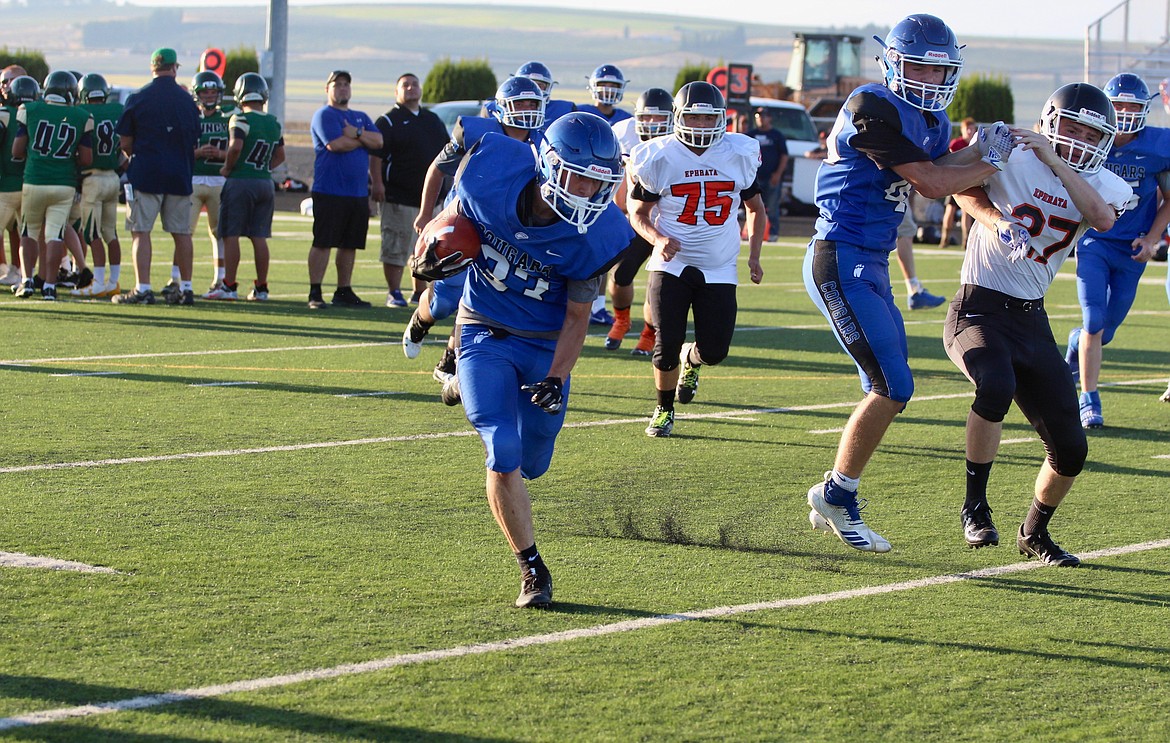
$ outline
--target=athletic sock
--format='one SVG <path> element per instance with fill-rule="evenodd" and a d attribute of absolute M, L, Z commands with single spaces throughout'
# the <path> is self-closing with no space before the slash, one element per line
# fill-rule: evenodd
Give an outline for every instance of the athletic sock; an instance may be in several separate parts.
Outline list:
<path fill-rule="evenodd" d="M 176 265 L 172 265 L 171 272 L 171 280 L 177 283 L 181 280 L 181 273 L 180 268 Z"/>
<path fill-rule="evenodd" d="M 924 289 L 920 281 L 915 276 L 906 277 L 905 281 L 908 292 L 911 295 L 916 294 Z"/>
<path fill-rule="evenodd" d="M 516 558 L 522 572 L 526 574 L 539 573 L 547 572 L 547 568 L 538 552 L 535 542 L 533 545 L 519 552 L 515 553 Z"/>
<path fill-rule="evenodd" d="M 860 478 L 851 478 L 834 469 L 830 475 L 825 487 L 824 494 L 825 500 L 832 505 L 841 506 L 849 505 L 855 502 Z"/>
<path fill-rule="evenodd" d="M 120 264 L 116 264 L 109 267 L 110 272 L 109 277 L 109 283 L 116 285 L 119 283 L 120 275 Z"/>
<path fill-rule="evenodd" d="M 673 387 L 667 390 L 657 390 L 657 405 L 666 410 L 674 410 L 675 399 L 676 395 L 676 388 Z"/>
<path fill-rule="evenodd" d="M 993 462 L 983 463 L 975 463 L 968 459 L 966 463 L 966 495 L 963 510 L 971 513 L 981 507 L 987 507 L 987 487 Z"/>
<path fill-rule="evenodd" d="M 1023 533 L 1028 536 L 1046 532 L 1050 521 L 1057 507 L 1044 504 L 1034 498 L 1028 512 L 1023 525 Z"/>

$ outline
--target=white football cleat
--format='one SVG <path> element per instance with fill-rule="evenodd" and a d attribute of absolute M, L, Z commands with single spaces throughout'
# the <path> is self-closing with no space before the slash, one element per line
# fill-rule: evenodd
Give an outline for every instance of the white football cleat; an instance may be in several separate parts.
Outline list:
<path fill-rule="evenodd" d="M 402 336 L 402 346 L 404 354 L 408 359 L 414 359 L 418 357 L 421 351 L 421 340 L 417 342 L 411 339 L 411 326 L 409 322 Z"/>
<path fill-rule="evenodd" d="M 807 501 L 812 510 L 809 519 L 815 529 L 835 534 L 843 542 L 854 549 L 878 553 L 890 552 L 891 546 L 886 539 L 872 531 L 860 517 L 860 509 L 855 499 L 851 506 L 837 506 L 825 501 L 824 492 L 827 480 L 826 476 L 826 481 L 813 486 L 808 492 Z"/>

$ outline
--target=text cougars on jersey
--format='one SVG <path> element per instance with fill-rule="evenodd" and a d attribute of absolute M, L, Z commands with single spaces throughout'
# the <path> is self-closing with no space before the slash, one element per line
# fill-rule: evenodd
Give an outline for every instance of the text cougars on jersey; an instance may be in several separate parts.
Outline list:
<path fill-rule="evenodd" d="M 527 253 L 522 251 L 508 241 L 496 235 L 485 226 L 483 231 L 484 235 L 484 243 L 503 256 L 508 263 L 531 274 L 541 276 L 546 279 L 551 278 L 551 267 L 545 265 L 533 258 Z"/>

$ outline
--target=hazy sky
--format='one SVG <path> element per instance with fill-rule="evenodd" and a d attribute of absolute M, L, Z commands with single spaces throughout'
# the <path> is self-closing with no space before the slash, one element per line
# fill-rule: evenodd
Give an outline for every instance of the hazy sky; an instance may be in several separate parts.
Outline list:
<path fill-rule="evenodd" d="M 966 36 L 1049 38 L 1083 41 L 1087 26 L 1115 8 L 1119 0 L 1073 0 L 1064 4 L 1045 0 L 884 0 L 735 0 L 726 4 L 708 0 L 477 0 L 461 0 L 462 4 L 581 8 L 641 13 L 664 14 L 668 23 L 671 16 L 715 17 L 742 22 L 816 27 L 877 24 L 887 26 L 912 13 L 923 12 L 938 15 L 952 27 L 961 41 Z M 1165 0 L 1131 0 L 1131 38 L 1158 39 L 1164 31 L 1167 9 Z M 135 4 L 176 6 L 205 5 L 266 5 L 265 0 L 129 0 Z M 359 3 L 365 1 L 394 5 L 394 0 L 290 0 L 291 4 Z M 1107 37 L 1120 38 L 1121 16 L 1120 11 L 1104 24 Z M 427 0 L 401 0 L 410 4 L 422 4 Z"/>

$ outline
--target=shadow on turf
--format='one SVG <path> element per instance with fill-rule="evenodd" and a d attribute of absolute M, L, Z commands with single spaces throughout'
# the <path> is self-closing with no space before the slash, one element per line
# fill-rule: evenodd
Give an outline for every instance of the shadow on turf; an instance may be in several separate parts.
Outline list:
<path fill-rule="evenodd" d="M 1153 670 L 1164 674 L 1170 672 L 1170 668 L 1158 658 L 1149 662 L 1142 662 L 1060 652 L 1047 652 L 1020 648 L 957 642 L 930 640 L 919 637 L 896 636 L 843 632 L 824 629 L 781 625 L 778 629 L 826 638 L 845 639 L 921 647 L 925 646 L 945 650 L 971 651 L 1004 656 L 1022 656 L 1039 659 L 1059 661 L 1063 663 L 1074 661 L 1126 669 Z M 1060 638 L 1048 638 L 1056 641 Z"/>
<path fill-rule="evenodd" d="M 411 740 L 420 739 L 455 742 L 495 741 L 506 739 L 447 734 L 425 729 L 368 722 L 299 711 L 285 707 L 267 706 L 213 698 L 168 704 L 144 710 L 138 714 L 157 712 L 215 723 L 239 724 L 248 730 L 269 729 L 277 739 L 319 735 L 323 738 L 348 738 L 358 740 Z M 15 698 L 39 699 L 56 704 L 73 706 L 123 700 L 162 693 L 156 691 L 89 684 L 35 676 L 0 675 L 0 695 Z M 99 715 L 90 719 L 98 724 L 93 726 L 70 723 L 53 723 L 4 731 L 0 736 L 11 740 L 66 741 L 98 738 L 139 743 L 195 743 L 209 738 L 165 734 L 133 733 L 102 729 L 100 722 L 105 716 Z"/>
<path fill-rule="evenodd" d="M 223 378 L 208 378 L 162 374 L 151 374 L 135 372 L 124 372 L 115 370 L 114 374 L 104 375 L 118 380 L 149 383 L 176 384 L 184 386 L 197 385 L 232 387 L 242 387 L 242 389 L 330 395 L 356 395 L 376 397 L 368 393 L 385 391 L 365 388 L 336 387 L 313 384 L 300 385 L 266 381 L 243 385 L 225 385 Z M 60 365 L 43 366 L 31 365 L 0 365 L 0 369 L 7 371 L 60 375 L 75 374 L 83 376 L 95 374 L 93 368 L 72 368 Z M 411 393 L 407 392 L 379 395 L 397 401 L 421 402 L 439 401 L 440 397 L 437 391 L 426 393 Z M 241 379 L 232 381 L 247 381 L 248 371 L 240 372 Z"/>
<path fill-rule="evenodd" d="M 1030 595 L 1041 594 L 1066 598 L 1099 601 L 1108 601 L 1132 604 L 1162 607 L 1170 603 L 1170 593 L 1145 593 L 1100 589 L 1082 586 L 1068 586 L 1036 581 L 998 577 L 970 579 L 983 587 L 1026 593 Z"/>

